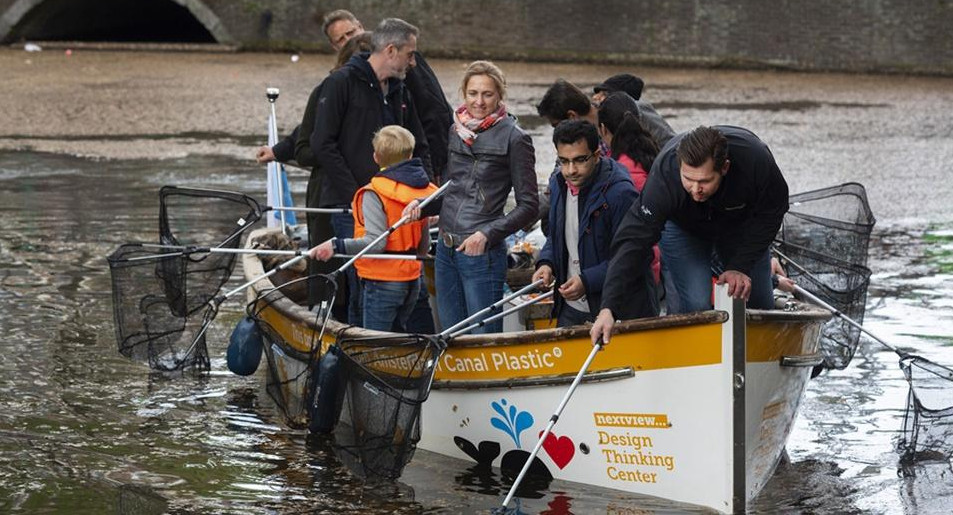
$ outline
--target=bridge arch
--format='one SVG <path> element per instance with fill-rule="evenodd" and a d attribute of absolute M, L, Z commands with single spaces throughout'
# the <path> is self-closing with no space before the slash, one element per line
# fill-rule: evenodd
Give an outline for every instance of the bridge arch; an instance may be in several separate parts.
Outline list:
<path fill-rule="evenodd" d="M 0 42 L 11 42 L 21 40 L 135 41 L 233 44 L 235 42 L 217 15 L 202 0 L 142 0 L 135 2 L 119 0 L 17 0 L 0 17 Z"/>

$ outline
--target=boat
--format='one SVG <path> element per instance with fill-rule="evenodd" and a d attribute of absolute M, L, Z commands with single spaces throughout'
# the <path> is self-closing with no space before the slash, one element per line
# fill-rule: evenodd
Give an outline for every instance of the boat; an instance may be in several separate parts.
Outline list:
<path fill-rule="evenodd" d="M 818 349 L 822 325 L 831 317 L 828 312 L 791 300 L 785 309 L 747 310 L 720 288 L 715 297 L 715 310 L 619 322 L 611 342 L 599 352 L 539 453 L 536 471 L 558 480 L 575 482 L 700 506 L 725 513 L 743 512 L 772 476 L 793 425 L 812 368 L 824 360 Z M 592 349 L 587 326 L 456 336 L 439 357 L 429 397 L 421 406 L 419 448 L 485 466 L 504 467 L 525 462 L 556 407 Z M 250 285 L 249 298 L 272 291 L 256 308 L 264 322 L 270 391 L 293 425 L 307 425 L 309 391 L 308 370 L 319 369 L 314 361 L 334 343 L 353 338 L 400 336 L 348 326 L 329 319 L 323 332 L 315 313 L 283 296 L 267 278 Z M 245 253 L 242 260 L 246 278 L 251 281 L 265 273 L 258 255 Z M 247 238 L 250 243 L 273 229 L 259 229 Z"/>

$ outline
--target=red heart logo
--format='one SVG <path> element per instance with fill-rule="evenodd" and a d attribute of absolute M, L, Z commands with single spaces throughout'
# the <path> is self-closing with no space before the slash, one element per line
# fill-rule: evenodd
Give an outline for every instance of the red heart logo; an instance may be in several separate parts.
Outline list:
<path fill-rule="evenodd" d="M 562 469 L 572 460 L 575 452 L 575 446 L 573 441 L 567 436 L 558 437 L 552 433 L 549 433 L 543 443 L 543 448 L 559 468 Z M 543 432 L 538 433 L 541 437 Z"/>

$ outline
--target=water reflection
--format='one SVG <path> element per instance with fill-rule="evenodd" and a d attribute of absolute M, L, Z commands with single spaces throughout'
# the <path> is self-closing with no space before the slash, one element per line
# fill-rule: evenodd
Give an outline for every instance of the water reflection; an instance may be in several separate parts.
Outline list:
<path fill-rule="evenodd" d="M 909 511 L 920 513 L 941 513 L 948 511 L 953 502 L 953 467 L 947 458 L 931 461 L 922 461 L 901 466 L 898 472 L 901 479 L 899 490 L 904 506 L 909 507 Z"/>

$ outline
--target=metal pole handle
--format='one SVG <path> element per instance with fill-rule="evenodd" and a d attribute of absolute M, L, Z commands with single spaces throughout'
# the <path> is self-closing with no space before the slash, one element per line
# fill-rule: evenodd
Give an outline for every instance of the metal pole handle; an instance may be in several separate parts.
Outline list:
<path fill-rule="evenodd" d="M 556 410 L 551 417 L 548 424 L 536 445 L 510 489 L 502 504 L 502 509 L 506 508 L 514 495 L 519 484 L 520 484 L 542 446 L 574 392 L 580 383 L 582 378 L 597 354 L 603 348 L 603 343 L 600 338 L 593 346 L 593 348 L 582 367 L 577 374 L 568 390 L 562 399 Z"/>

